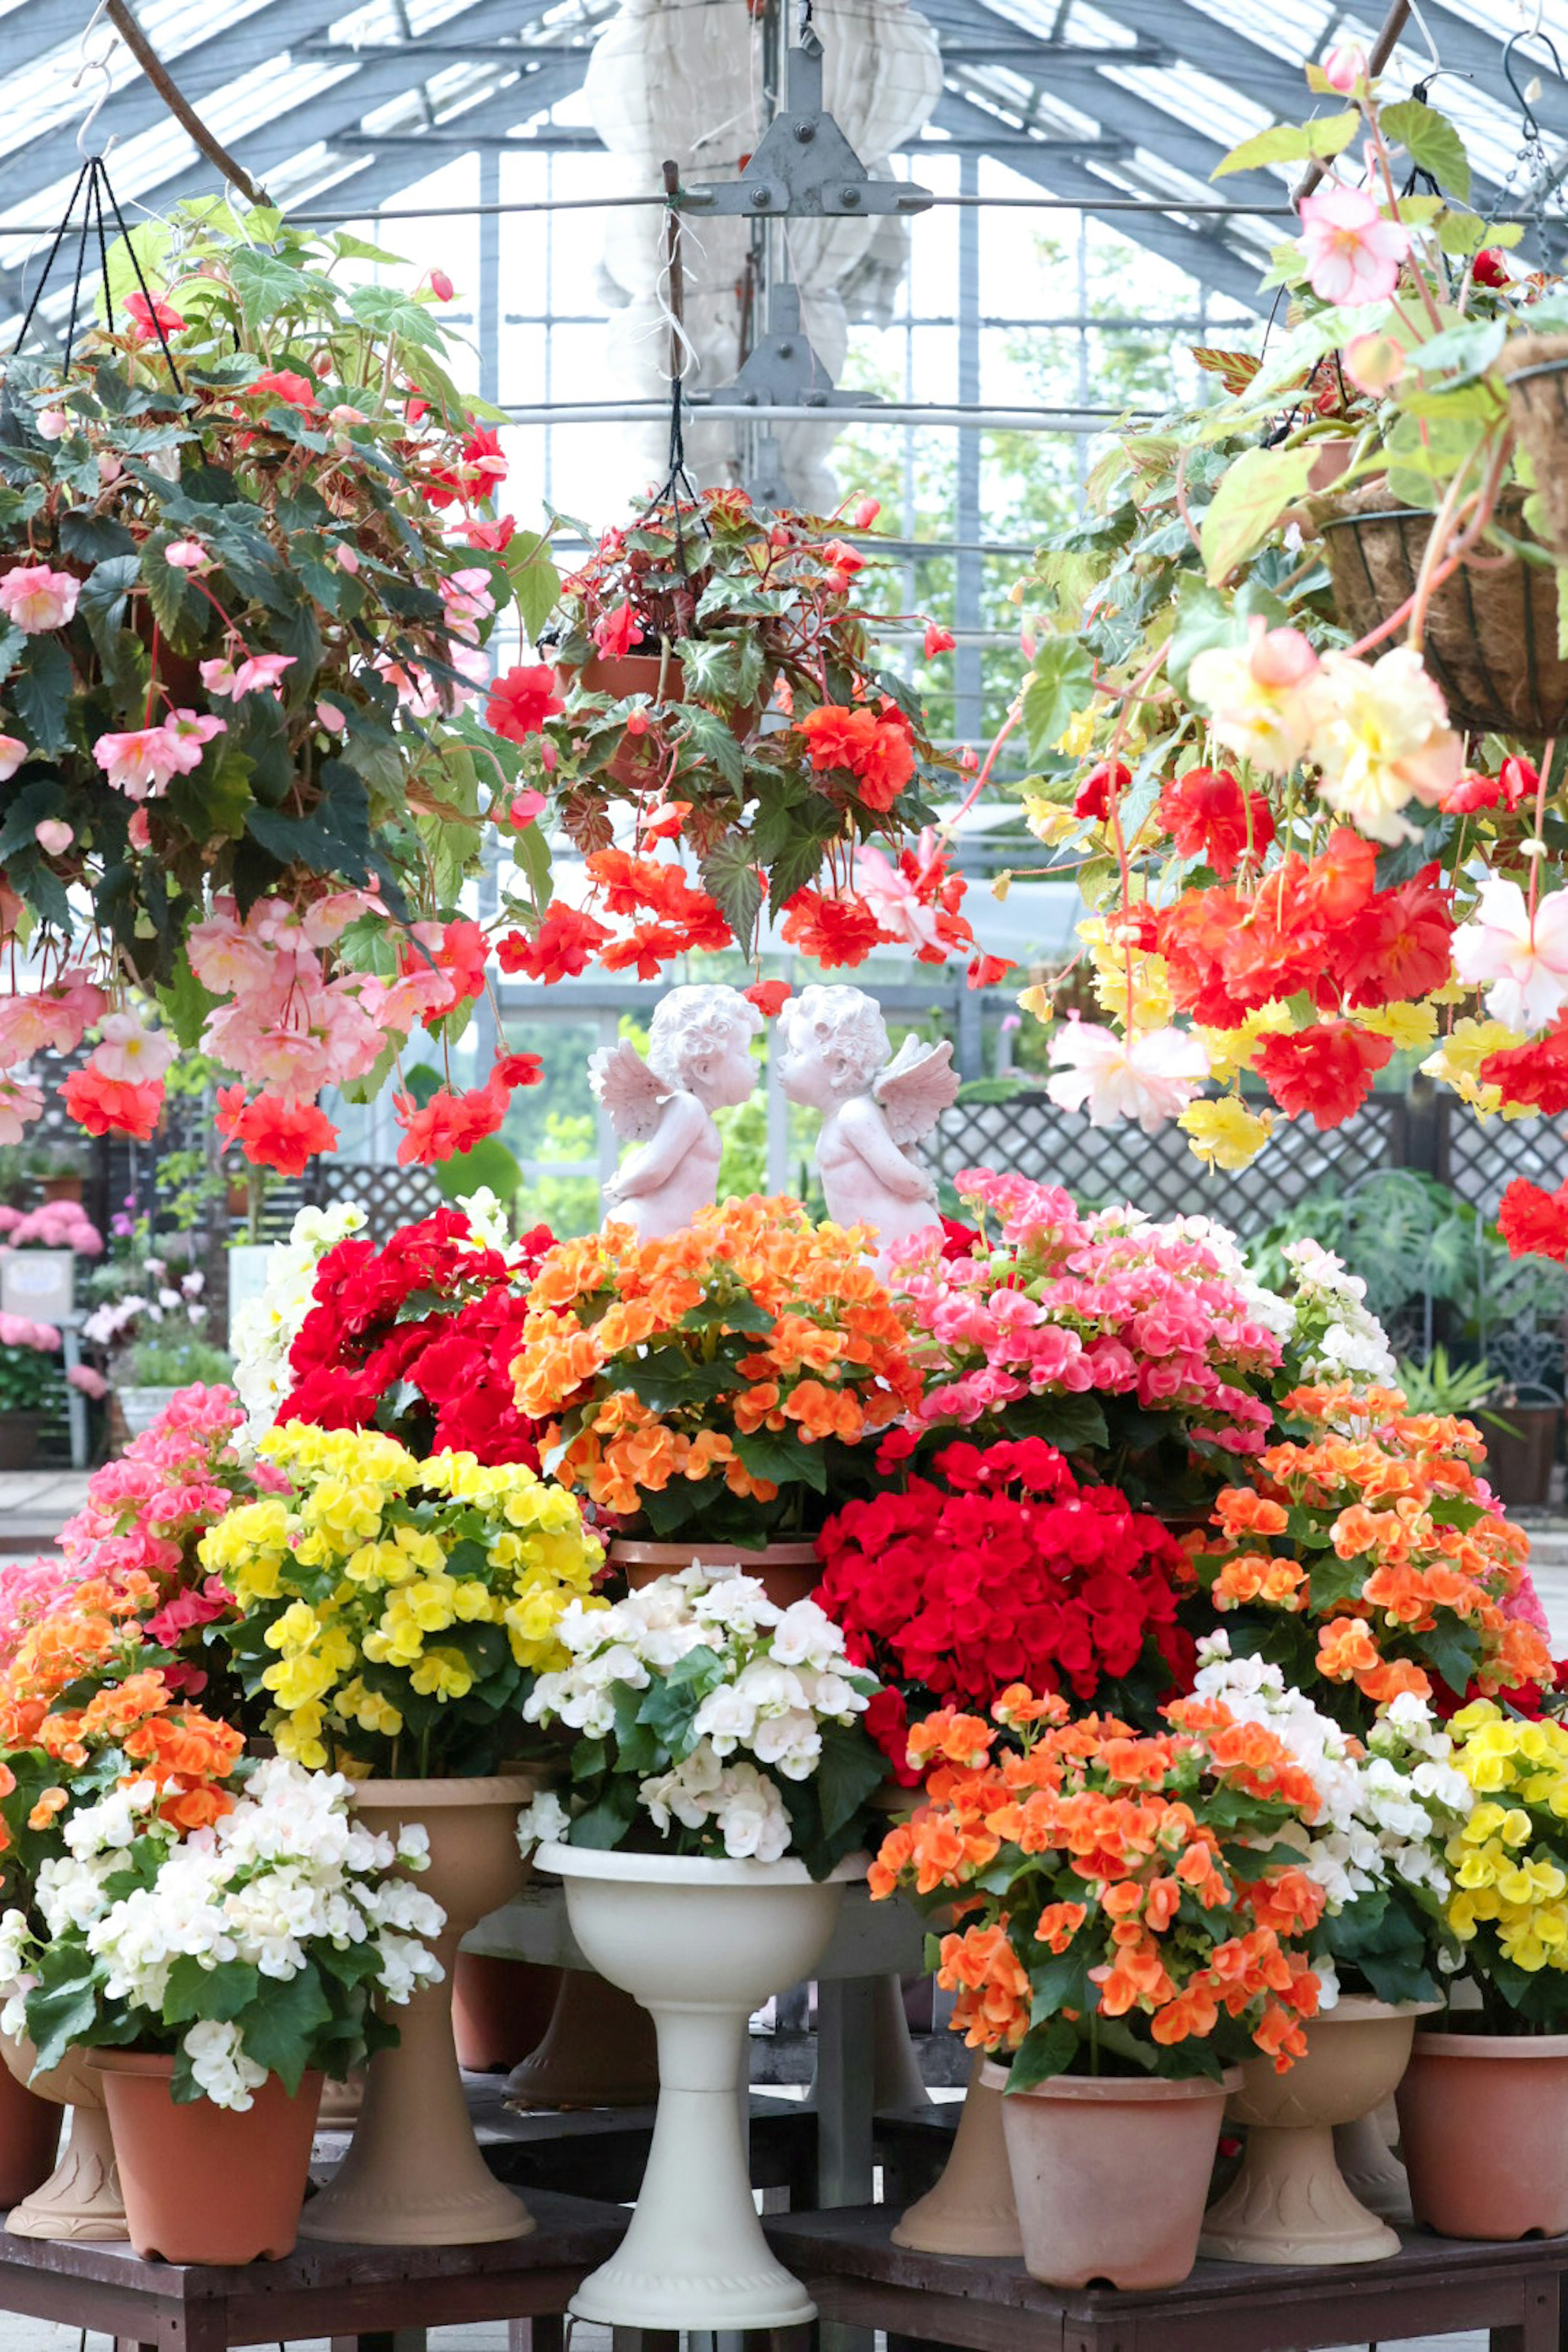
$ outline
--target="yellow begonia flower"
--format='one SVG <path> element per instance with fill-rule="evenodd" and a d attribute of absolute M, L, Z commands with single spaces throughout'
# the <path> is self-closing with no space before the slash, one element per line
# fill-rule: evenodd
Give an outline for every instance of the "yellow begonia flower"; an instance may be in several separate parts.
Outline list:
<path fill-rule="evenodd" d="M 1451 1087 L 1467 1105 L 1485 1118 L 1503 1108 L 1500 1088 L 1480 1083 L 1478 1066 L 1489 1054 L 1523 1044 L 1523 1035 L 1495 1021 L 1468 1018 L 1458 1021 L 1436 1051 L 1421 1064 L 1423 1073 Z M 1509 1104 L 1503 1115 L 1509 1118 L 1538 1115 L 1536 1106 Z"/>
<path fill-rule="evenodd" d="M 1437 1033 L 1437 1013 L 1430 1003 L 1396 1003 L 1374 1009 L 1357 1009 L 1356 1017 L 1358 1024 L 1372 1033 L 1388 1038 L 1398 1051 L 1414 1050 L 1431 1044 Z"/>
<path fill-rule="evenodd" d="M 1026 826 L 1032 835 L 1047 846 L 1058 846 L 1075 830 L 1080 822 L 1070 803 L 1058 804 L 1037 794 L 1025 794 L 1022 803 Z"/>
<path fill-rule="evenodd" d="M 1079 922 L 1076 932 L 1087 946 L 1093 969 L 1095 992 L 1102 1011 L 1124 1024 L 1127 1016 L 1129 953 L 1116 919 L 1090 915 Z M 1162 956 L 1132 950 L 1131 956 L 1134 1027 L 1159 1029 L 1169 1026 L 1174 1009 L 1166 964 Z"/>
<path fill-rule="evenodd" d="M 1196 1033 L 1209 1054 L 1212 1077 L 1226 1084 L 1250 1066 L 1252 1055 L 1263 1035 L 1289 1032 L 1294 1024 L 1287 1004 L 1271 1003 L 1256 1010 L 1237 1027 L 1223 1031 L 1199 1026 Z"/>
<path fill-rule="evenodd" d="M 473 1686 L 474 1675 L 468 1662 L 460 1653 L 451 1649 L 428 1650 L 414 1669 L 410 1678 L 414 1690 L 423 1696 L 434 1696 L 440 1701 L 465 1696 Z"/>
<path fill-rule="evenodd" d="M 1092 747 L 1095 734 L 1095 721 L 1091 708 L 1074 713 L 1052 747 L 1059 753 L 1074 759 L 1082 759 Z"/>
<path fill-rule="evenodd" d="M 1237 1097 L 1226 1096 L 1215 1100 L 1198 1100 L 1189 1104 L 1180 1114 L 1176 1124 L 1187 1134 L 1191 1151 L 1207 1165 L 1234 1172 L 1247 1166 L 1261 1152 L 1273 1132 L 1273 1113 L 1250 1111 Z"/>
<path fill-rule="evenodd" d="M 1020 1008 L 1042 1022 L 1049 1022 L 1055 1017 L 1054 1002 L 1054 992 L 1043 983 L 1036 983 L 1019 992 L 1016 1000 Z"/>

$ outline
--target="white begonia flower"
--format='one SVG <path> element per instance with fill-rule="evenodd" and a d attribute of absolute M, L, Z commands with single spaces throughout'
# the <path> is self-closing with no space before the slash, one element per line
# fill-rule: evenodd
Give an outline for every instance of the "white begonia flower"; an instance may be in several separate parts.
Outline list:
<path fill-rule="evenodd" d="M 187 2028 L 182 2045 L 191 2063 L 192 2076 L 206 2097 L 216 2105 L 235 2112 L 248 2112 L 253 2103 L 251 2094 L 267 2081 L 268 2070 L 244 2055 L 237 2028 L 232 2024 L 205 2020 Z"/>
<path fill-rule="evenodd" d="M 544 1790 L 520 1811 L 517 1824 L 518 1844 L 526 1860 L 539 1844 L 559 1843 L 567 1836 L 571 1818 L 566 1808 L 551 1790 Z"/>
<path fill-rule="evenodd" d="M 480 1186 L 471 1193 L 458 1198 L 455 1206 L 468 1218 L 473 1247 L 505 1253 L 510 1244 L 510 1221 L 505 1205 L 489 1187 Z"/>

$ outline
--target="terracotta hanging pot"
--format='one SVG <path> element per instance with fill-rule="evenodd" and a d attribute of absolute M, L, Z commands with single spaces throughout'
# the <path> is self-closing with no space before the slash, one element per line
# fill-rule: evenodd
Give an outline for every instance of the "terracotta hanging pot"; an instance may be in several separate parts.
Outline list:
<path fill-rule="evenodd" d="M 206 2266 L 282 2259 L 293 2250 L 305 2193 L 322 2077 L 308 2073 L 292 2096 L 275 2074 L 255 2090 L 248 2110 L 232 2112 L 205 2098 L 177 2104 L 171 2094 L 174 2058 L 127 2050 L 103 2050 L 93 2054 L 103 2083 L 132 2246 L 142 2258 Z"/>
<path fill-rule="evenodd" d="M 521 2236 L 534 2226 L 521 2200 L 494 2179 L 480 2155 L 468 2113 L 453 2037 L 451 1977 L 460 1938 L 520 1890 L 527 1874 L 516 1842 L 516 1814 L 537 1790 L 533 1776 L 517 1774 L 478 1779 L 368 1780 L 356 1784 L 353 1804 L 368 1827 L 395 1839 L 400 1824 L 422 1822 L 429 1835 L 429 1864 L 414 1881 L 444 1909 L 447 1925 L 433 1946 L 445 1977 L 389 2013 L 401 2041 L 371 2061 L 362 2113 L 342 2168 L 301 2219 L 301 2237 L 367 2244 L 419 2245 L 490 2242 Z"/>
<path fill-rule="evenodd" d="M 1122 2291 L 1150 2290 L 1179 2284 L 1192 2270 L 1227 2093 L 1239 2084 L 1240 2070 L 1229 2070 L 1223 2082 L 1060 2075 L 1025 2091 L 1006 2093 L 1007 2070 L 987 2061 L 981 2081 L 1001 2096 L 1002 2117 L 1027 2270 L 1050 2285 L 1080 2288 L 1103 2280 Z"/>
<path fill-rule="evenodd" d="M 562 1971 L 559 1991 L 542 2041 L 510 2074 L 506 2085 L 509 2101 L 521 2108 L 570 2109 L 653 2105 L 658 2089 L 657 2042 L 653 2020 L 631 1995 L 591 1970 L 574 1969 Z"/>
<path fill-rule="evenodd" d="M 1555 572 L 1516 556 L 1498 562 L 1495 549 L 1482 548 L 1488 569 L 1463 563 L 1434 593 L 1427 608 L 1422 648 L 1425 664 L 1444 694 L 1450 720 L 1458 727 L 1495 730 L 1537 741 L 1557 735 L 1568 717 L 1568 663 L 1558 656 Z M 1435 518 L 1429 510 L 1406 507 L 1392 496 L 1385 478 L 1380 478 L 1314 502 L 1310 512 L 1321 535 L 1340 620 L 1357 642 L 1399 609 L 1415 592 Z M 1528 541 L 1522 489 L 1506 489 L 1498 502 L 1498 521 L 1511 537 Z"/>
<path fill-rule="evenodd" d="M 1024 2247 L 1004 2124 L 1004 2102 L 1001 2089 L 988 2078 L 1000 2072 L 976 2053 L 952 2149 L 942 2176 L 930 2191 L 906 2210 L 892 2231 L 892 2242 L 902 2247 L 944 2254 L 1007 2259 L 1021 2256 Z"/>
<path fill-rule="evenodd" d="M 1435 2002 L 1392 2006 L 1361 1996 L 1346 1996 L 1306 2026 L 1307 2053 L 1282 2074 L 1263 2056 L 1242 2067 L 1243 2084 L 1230 2103 L 1229 2116 L 1247 2126 L 1246 2155 L 1237 2178 L 1205 2219 L 1200 2248 L 1205 2258 L 1264 2263 L 1323 2265 L 1379 2260 L 1400 2251 L 1394 2231 L 1356 2199 L 1337 2164 L 1332 2130 L 1367 2115 L 1394 2091 L 1408 2063 L 1415 2020 L 1436 2008 Z"/>
<path fill-rule="evenodd" d="M 32 2090 L 7 2066 L 0 2068 L 0 2210 L 16 2207 L 49 2178 L 54 2168 L 59 2143 L 62 2116 L 60 2105 Z"/>
<path fill-rule="evenodd" d="M 548 2024 L 560 1987 L 562 1970 L 478 1952 L 458 1951 L 454 1971 L 452 2006 L 454 2036 L 459 2065 L 467 2072 L 504 2072 L 535 2046 Z"/>
<path fill-rule="evenodd" d="M 1417 2224 L 1448 2236 L 1502 2241 L 1568 2233 L 1568 2034 L 1496 2036 L 1477 2032 L 1423 2032 L 1415 2036 L 1410 2064 L 1396 2094 L 1404 2154 Z"/>
<path fill-rule="evenodd" d="M 761 1581 L 770 1600 L 782 1608 L 810 1596 L 821 1580 L 821 1570 L 813 1540 L 779 1541 L 758 1550 L 713 1542 L 666 1542 L 616 1537 L 608 1546 L 607 1564 L 623 1571 L 631 1589 L 637 1589 L 666 1574 L 677 1573 L 694 1565 L 708 1570 L 735 1568 Z"/>
<path fill-rule="evenodd" d="M 127 2225 L 100 2079 L 93 2069 L 90 2053 L 77 2049 L 30 2087 L 42 2098 L 69 2110 L 67 2141 L 54 2172 L 6 2216 L 5 2226 L 12 2235 L 75 2242 L 123 2242 Z M 9 2073 L 26 2084 L 37 2055 L 32 2042 L 0 2034 L 0 2053 Z"/>
<path fill-rule="evenodd" d="M 536 1856 L 538 1869 L 565 1878 L 569 1922 L 586 1958 L 649 2009 L 658 2032 L 660 2090 L 653 2139 L 630 2227 L 617 2252 L 582 2284 L 568 2306 L 574 2316 L 616 2327 L 740 2330 L 801 2325 L 816 2315 L 810 2297 L 768 2250 L 753 2205 L 741 2109 L 747 2017 L 771 1994 L 809 1975 L 831 1939 L 844 1882 L 864 1873 L 864 1857 L 849 1857 L 826 1882 L 814 1882 L 799 1861 L 758 1862 L 629 1853 L 546 1844 Z"/>

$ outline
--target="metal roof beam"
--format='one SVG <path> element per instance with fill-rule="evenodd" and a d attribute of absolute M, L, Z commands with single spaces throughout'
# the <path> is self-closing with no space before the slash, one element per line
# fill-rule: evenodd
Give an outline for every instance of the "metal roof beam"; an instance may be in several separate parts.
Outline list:
<path fill-rule="evenodd" d="M 1084 210 L 1131 240 L 1160 254 L 1207 286 L 1258 312 L 1268 307 L 1257 286 L 1258 266 L 1219 237 L 1162 215 L 1097 212 L 1096 201 L 1122 193 L 1086 169 L 1081 163 L 1048 152 L 1034 159 L 1026 148 L 1009 147 L 1004 158 L 1006 165 L 1055 195 L 1082 199 Z M 989 117 L 969 95 L 948 90 L 939 99 L 932 119 L 945 127 L 970 133 Z"/>

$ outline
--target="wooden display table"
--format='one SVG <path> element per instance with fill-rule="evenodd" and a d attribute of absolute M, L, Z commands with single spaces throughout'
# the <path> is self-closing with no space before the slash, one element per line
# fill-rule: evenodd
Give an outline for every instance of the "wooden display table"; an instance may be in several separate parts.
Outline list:
<path fill-rule="evenodd" d="M 1384 2262 L 1325 2269 L 1201 2263 L 1184 2284 L 1154 2294 L 1052 2290 L 1032 2280 L 1020 2263 L 961 2259 L 905 2251 L 890 2243 L 896 2209 L 871 2207 L 766 2218 L 764 2227 L 778 2256 L 807 2284 L 825 2323 L 886 2331 L 889 2340 L 958 2346 L 969 2352 L 1313 2352 L 1313 2347 L 1386 2344 L 1411 2336 L 1489 2329 L 1492 2352 L 1559 2352 L 1560 2288 L 1568 2260 L 1568 2238 L 1494 2246 L 1405 2232 L 1402 2252 Z"/>
<path fill-rule="evenodd" d="M 125 2245 L 66 2244 L 0 2235 L 0 2309 L 110 2336 L 118 2352 L 226 2352 L 226 2347 L 329 2336 L 336 2352 L 368 2338 L 407 2343 L 409 2332 L 467 2322 L 508 2320 L 514 2347 L 530 2342 L 527 2322 L 541 2321 L 540 2336 L 558 2344 L 560 2315 L 584 2276 L 615 2251 L 628 2216 L 617 2208 L 542 2191 L 528 2196 L 537 2228 L 524 2238 L 492 2245 L 414 2249 L 303 2244 L 284 2261 L 231 2268 L 204 2268 L 142 2262 Z"/>

